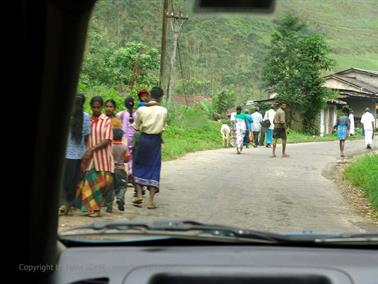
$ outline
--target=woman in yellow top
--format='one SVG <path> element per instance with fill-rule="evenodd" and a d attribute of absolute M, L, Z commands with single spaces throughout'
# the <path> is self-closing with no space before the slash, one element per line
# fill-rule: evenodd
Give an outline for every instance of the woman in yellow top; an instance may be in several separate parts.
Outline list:
<path fill-rule="evenodd" d="M 122 128 L 122 122 L 119 118 L 118 119 L 114 113 L 117 107 L 115 100 L 109 99 L 105 101 L 105 115 L 111 119 L 111 124 L 113 128 Z"/>

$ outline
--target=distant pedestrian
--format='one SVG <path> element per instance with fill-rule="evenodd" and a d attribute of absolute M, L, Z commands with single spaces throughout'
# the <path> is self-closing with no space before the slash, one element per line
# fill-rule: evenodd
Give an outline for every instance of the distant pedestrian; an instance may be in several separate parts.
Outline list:
<path fill-rule="evenodd" d="M 252 128 L 252 116 L 250 115 L 248 110 L 246 110 L 244 114 L 245 114 L 245 118 L 247 127 L 246 132 L 244 138 L 244 145 L 247 147 L 245 148 L 249 148 L 250 140 L 250 135 Z"/>
<path fill-rule="evenodd" d="M 278 139 L 281 138 L 282 140 L 282 158 L 289 157 L 289 156 L 286 152 L 287 132 L 287 126 L 285 118 L 285 114 L 284 110 L 286 109 L 286 103 L 282 102 L 275 115 L 273 120 L 274 124 L 273 137 L 274 138 L 273 145 L 273 150 L 272 157 L 276 157 L 276 156 L 275 152 Z"/>
<path fill-rule="evenodd" d="M 274 122 L 273 122 L 276 112 L 273 107 L 273 105 L 271 105 L 269 109 L 269 110 L 266 111 L 264 115 L 264 121 L 267 120 L 269 120 L 270 124 L 270 126 L 266 128 L 266 147 L 271 147 L 273 136 Z"/>
<path fill-rule="evenodd" d="M 349 133 L 351 137 L 352 136 L 355 134 L 355 129 L 354 114 L 353 110 L 350 110 L 349 112 L 349 116 L 348 116 L 350 123 L 350 129 Z"/>
<path fill-rule="evenodd" d="M 366 108 L 364 113 L 361 118 L 361 122 L 363 125 L 365 140 L 365 145 L 367 149 L 372 149 L 373 143 L 374 132 L 375 126 L 375 119 L 369 108 Z"/>
<path fill-rule="evenodd" d="M 252 115 L 252 129 L 254 141 L 254 147 L 257 147 L 259 144 L 259 134 L 261 130 L 261 123 L 263 120 L 263 118 L 260 112 L 259 113 L 259 108 L 257 107 Z"/>
<path fill-rule="evenodd" d="M 348 111 L 345 107 L 343 110 L 343 114 L 337 119 L 337 122 L 334 128 L 337 128 L 337 133 L 339 141 L 340 155 L 342 157 L 344 157 L 344 153 L 345 143 L 346 138 L 349 134 L 350 126 L 350 122 L 348 116 Z"/>
<path fill-rule="evenodd" d="M 244 112 L 243 114 L 241 106 L 238 106 L 236 109 L 235 121 L 233 122 L 234 124 L 235 133 L 234 137 L 235 137 L 234 145 L 236 146 L 237 154 L 241 153 L 243 148 L 244 142 L 245 133 L 247 128 L 247 123 Z"/>

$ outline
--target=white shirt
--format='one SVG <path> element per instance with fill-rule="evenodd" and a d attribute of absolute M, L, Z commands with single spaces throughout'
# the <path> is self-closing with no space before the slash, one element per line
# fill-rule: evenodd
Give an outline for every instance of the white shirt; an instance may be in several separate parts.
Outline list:
<path fill-rule="evenodd" d="M 231 122 L 235 122 L 236 120 L 236 112 L 232 112 L 230 115 L 230 120 Z"/>
<path fill-rule="evenodd" d="M 362 115 L 361 120 L 361 122 L 364 126 L 364 130 L 373 130 L 372 126 L 372 122 L 376 121 L 375 120 L 374 116 L 370 112 L 366 112 Z"/>
<path fill-rule="evenodd" d="M 264 120 L 268 119 L 269 120 L 271 124 L 270 123 L 269 129 L 273 130 L 274 128 L 274 122 L 273 124 L 274 117 L 276 113 L 277 112 L 273 109 L 269 109 L 269 110 L 265 112 L 264 119 Z"/>
<path fill-rule="evenodd" d="M 257 112 L 254 112 L 252 115 L 252 121 L 253 119 L 252 126 L 252 131 L 255 132 L 259 132 L 261 129 L 261 124 L 260 124 L 263 120 L 261 113 Z"/>
<path fill-rule="evenodd" d="M 350 134 L 354 135 L 355 131 L 354 132 L 355 128 L 354 120 L 354 116 L 352 113 L 348 115 L 350 116 L 348 117 L 350 122 Z"/>

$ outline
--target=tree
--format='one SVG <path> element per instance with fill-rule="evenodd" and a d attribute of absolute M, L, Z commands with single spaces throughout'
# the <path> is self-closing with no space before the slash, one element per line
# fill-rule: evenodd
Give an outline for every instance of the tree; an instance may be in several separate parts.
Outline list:
<path fill-rule="evenodd" d="M 158 81 L 157 77 L 159 68 L 159 53 L 157 49 L 148 47 L 142 43 L 133 41 L 128 42 L 122 47 L 117 48 L 115 44 L 108 41 L 99 33 L 93 32 L 89 36 L 89 43 L 86 52 L 81 75 L 81 83 L 89 88 L 95 86 L 106 86 L 118 89 L 122 89 L 126 88 L 131 89 L 137 85 L 147 85 L 154 84 Z"/>
<path fill-rule="evenodd" d="M 291 15 L 288 15 L 280 20 L 275 30 L 272 35 L 271 45 L 268 49 L 268 53 L 263 70 L 263 78 L 265 85 L 270 87 L 274 91 L 278 93 L 277 100 L 287 102 L 290 108 L 303 112 L 303 130 L 307 133 L 314 134 L 318 131 L 314 124 L 316 116 L 325 101 L 327 94 L 326 90 L 322 86 L 323 81 L 322 76 L 322 72 L 331 68 L 334 62 L 327 55 L 330 50 L 325 41 L 324 37 L 321 35 L 310 33 L 305 24 L 296 17 Z"/>

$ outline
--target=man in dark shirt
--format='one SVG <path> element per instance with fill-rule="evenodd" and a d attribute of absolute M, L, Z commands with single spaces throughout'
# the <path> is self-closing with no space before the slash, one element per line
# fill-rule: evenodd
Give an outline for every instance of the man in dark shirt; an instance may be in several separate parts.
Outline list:
<path fill-rule="evenodd" d="M 282 140 L 282 157 L 288 157 L 290 156 L 286 154 L 286 145 L 287 137 L 286 133 L 287 127 L 285 119 L 285 114 L 284 110 L 286 109 L 286 103 L 282 102 L 280 105 L 279 109 L 277 111 L 273 120 L 274 124 L 273 137 L 274 138 L 273 145 L 273 149 L 272 158 L 276 157 L 275 152 L 278 139 L 281 138 Z"/>

